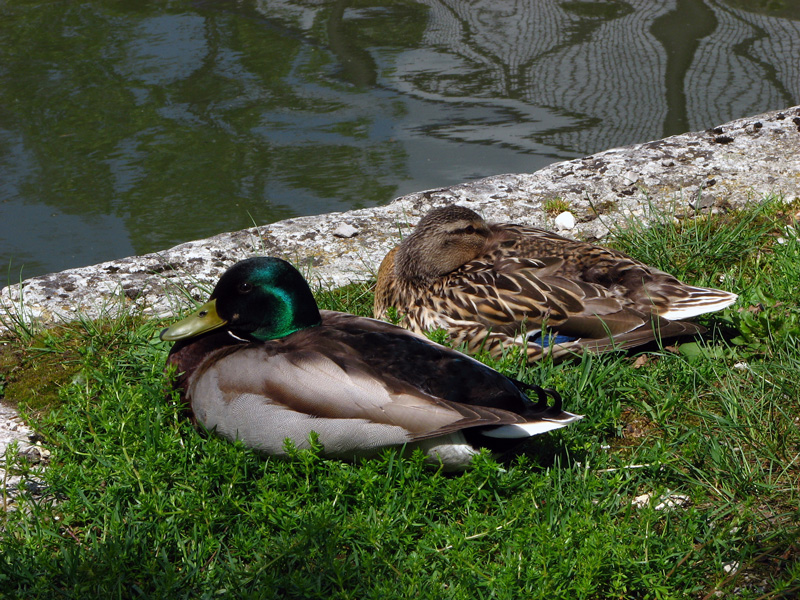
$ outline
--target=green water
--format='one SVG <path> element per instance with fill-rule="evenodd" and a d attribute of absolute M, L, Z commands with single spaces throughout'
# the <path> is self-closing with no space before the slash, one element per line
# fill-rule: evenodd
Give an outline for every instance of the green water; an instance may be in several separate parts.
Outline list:
<path fill-rule="evenodd" d="M 798 103 L 797 87 L 779 65 L 797 57 L 776 55 L 772 64 L 759 46 L 765 36 L 795 35 L 796 3 L 773 3 L 746 15 L 740 7 L 700 0 L 665 2 L 488 2 L 337 1 L 333 2 L 33 1 L 0 3 L 0 265 L 4 272 L 1 282 L 161 249 L 186 241 L 291 217 L 379 205 L 399 195 L 500 173 L 533 171 L 553 162 Z M 702 94 L 687 84 L 704 46 L 727 20 L 744 28 L 728 72 L 709 82 L 708 114 Z M 741 92 L 741 101 L 717 108 L 739 67 L 753 70 L 767 91 Z M 664 5 L 642 29 L 646 44 L 629 55 L 612 40 L 631 31 L 639 12 L 647 19 L 653 5 Z M 643 99 L 628 102 L 630 90 L 609 102 L 609 92 L 632 71 L 642 75 L 630 88 Z M 606 52 L 613 62 L 627 60 L 634 64 L 610 65 L 608 77 L 597 77 Z M 745 78 L 740 87 L 750 91 L 754 85 Z M 797 50 L 789 39 L 786 52 Z"/>

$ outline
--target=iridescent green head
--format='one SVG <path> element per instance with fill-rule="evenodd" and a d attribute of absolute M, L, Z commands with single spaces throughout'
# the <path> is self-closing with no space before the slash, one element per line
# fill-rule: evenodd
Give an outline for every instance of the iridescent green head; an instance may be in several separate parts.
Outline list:
<path fill-rule="evenodd" d="M 320 313 L 308 285 L 300 273 L 288 262 L 273 257 L 256 257 L 239 262 L 224 273 L 211 294 L 209 301 L 193 314 L 162 332 L 161 339 L 170 341 L 186 339 L 226 325 L 234 334 L 264 341 L 281 338 L 300 330 L 321 324 Z"/>

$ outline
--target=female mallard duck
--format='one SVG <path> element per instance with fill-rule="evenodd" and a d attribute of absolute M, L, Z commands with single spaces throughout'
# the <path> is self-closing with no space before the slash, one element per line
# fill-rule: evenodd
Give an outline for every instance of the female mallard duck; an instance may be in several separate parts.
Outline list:
<path fill-rule="evenodd" d="M 402 243 L 387 254 L 379 269 L 373 316 L 386 319 L 388 309 L 393 306 L 402 318 L 401 324 L 417 333 L 437 329 L 447 330 L 455 346 L 465 345 L 469 353 L 483 350 L 498 358 L 505 347 L 524 346 L 529 363 L 547 355 L 558 357 L 588 349 L 598 352 L 641 345 L 652 340 L 702 332 L 705 328 L 678 320 L 721 309 L 735 302 L 738 295 L 724 291 L 686 285 L 673 276 L 635 260 L 622 253 L 583 242 L 570 240 L 545 230 L 512 224 L 487 224 L 478 214 L 464 207 L 452 205 L 430 211 Z"/>
<path fill-rule="evenodd" d="M 452 469 L 467 467 L 478 446 L 498 449 L 510 439 L 524 438 L 565 426 L 581 417 L 562 411 L 558 393 L 517 383 L 473 359 L 386 322 L 330 311 L 319 311 L 306 281 L 290 264 L 280 259 L 259 257 L 239 262 L 223 274 L 206 304 L 195 313 L 161 332 L 161 339 L 175 342 L 166 364 L 176 366 L 176 383 L 196 422 L 230 440 L 241 439 L 245 445 L 268 454 L 282 455 L 287 437 L 299 448 L 309 447 L 309 434 L 315 430 L 327 456 L 349 458 L 368 455 L 390 446 L 420 447 L 432 460 Z M 540 400 L 534 405 L 520 388 L 533 387 Z M 548 396 L 555 402 L 549 407 Z"/>

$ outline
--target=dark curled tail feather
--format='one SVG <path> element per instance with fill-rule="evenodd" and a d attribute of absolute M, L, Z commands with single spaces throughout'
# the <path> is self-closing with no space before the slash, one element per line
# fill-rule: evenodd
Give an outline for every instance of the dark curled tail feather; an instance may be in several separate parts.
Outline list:
<path fill-rule="evenodd" d="M 534 414 L 543 414 L 557 415 L 561 413 L 563 409 L 563 401 L 562 397 L 555 389 L 549 388 L 542 388 L 541 386 L 530 384 L 514 379 L 511 379 L 517 388 L 523 391 L 533 391 L 537 396 L 538 400 L 536 404 L 531 408 L 530 412 Z M 552 404 L 549 403 L 552 398 Z"/>

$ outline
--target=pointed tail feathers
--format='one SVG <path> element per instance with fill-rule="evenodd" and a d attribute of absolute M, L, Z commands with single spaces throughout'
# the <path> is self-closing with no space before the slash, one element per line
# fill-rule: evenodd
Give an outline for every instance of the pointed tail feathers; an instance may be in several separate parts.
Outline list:
<path fill-rule="evenodd" d="M 568 425 L 583 418 L 583 415 L 578 415 L 563 411 L 558 416 L 543 416 L 526 423 L 505 425 L 490 429 L 483 430 L 482 434 L 488 437 L 503 439 L 516 439 L 530 437 L 548 432 Z"/>
<path fill-rule="evenodd" d="M 671 302 L 667 311 L 660 313 L 661 317 L 670 320 L 680 320 L 724 309 L 734 303 L 738 298 L 737 294 L 717 289 L 688 286 L 683 289 L 690 293 L 687 297 Z"/>
<path fill-rule="evenodd" d="M 538 402 L 525 414 L 529 422 L 504 425 L 493 428 L 488 428 L 482 431 L 484 436 L 500 439 L 516 439 L 530 437 L 548 432 L 568 425 L 583 418 L 583 416 L 567 412 L 562 410 L 562 397 L 556 390 L 529 384 L 516 380 L 512 380 L 519 389 L 534 391 L 538 397 Z M 549 404 L 550 399 L 554 400 L 553 405 Z"/>

